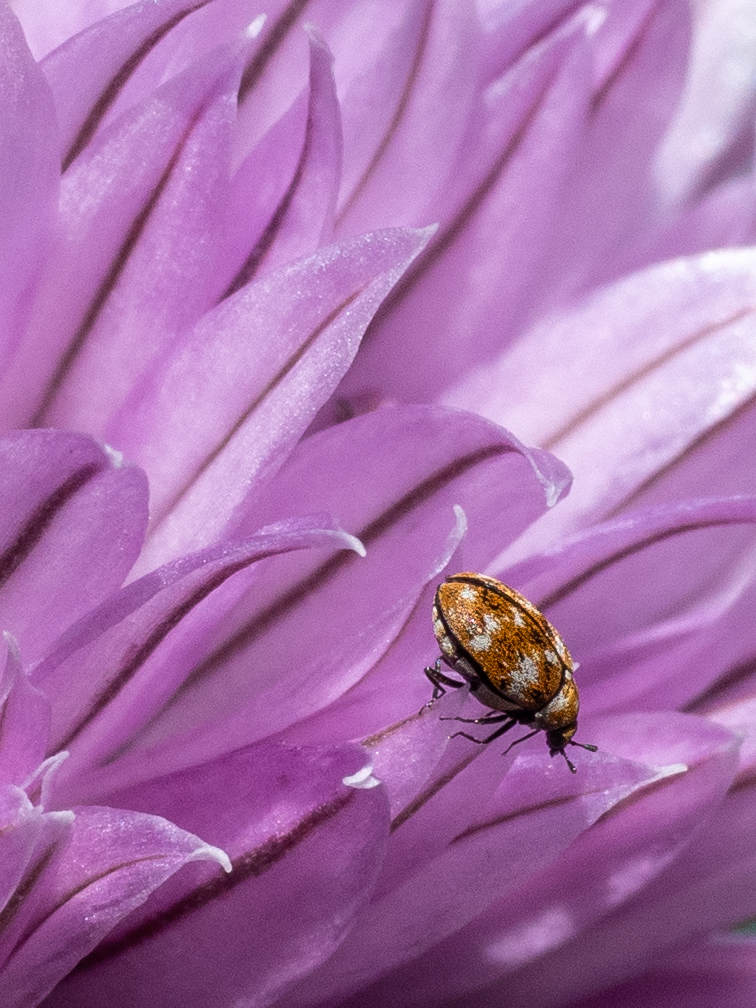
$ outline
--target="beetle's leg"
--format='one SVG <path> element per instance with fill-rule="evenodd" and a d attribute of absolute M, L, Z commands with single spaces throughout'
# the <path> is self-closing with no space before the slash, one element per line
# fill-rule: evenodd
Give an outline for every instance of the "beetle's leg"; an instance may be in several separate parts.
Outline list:
<path fill-rule="evenodd" d="M 483 739 L 477 739 L 467 733 L 459 731 L 448 737 L 451 739 L 460 736 L 480 745 L 485 745 L 499 738 L 517 724 L 518 722 L 514 720 L 510 720 L 498 728 L 490 735 Z"/>
<path fill-rule="evenodd" d="M 538 728 L 529 733 L 517 739 L 511 743 L 508 747 L 501 755 L 506 755 L 514 746 L 531 738 L 538 734 L 538 732 L 542 729 Z"/>
<path fill-rule="evenodd" d="M 432 668 L 427 667 L 423 670 L 426 676 L 434 686 L 431 702 L 437 700 L 447 692 L 444 687 L 455 688 L 459 688 L 465 685 L 464 681 L 460 682 L 452 679 L 441 672 L 442 657 L 439 657 Z"/>
<path fill-rule="evenodd" d="M 511 714 L 507 713 L 500 713 L 492 710 L 482 717 L 474 719 L 468 719 L 460 717 L 441 717 L 439 720 L 445 721 L 454 720 L 465 723 L 476 724 L 490 724 L 499 723 L 511 718 Z"/>

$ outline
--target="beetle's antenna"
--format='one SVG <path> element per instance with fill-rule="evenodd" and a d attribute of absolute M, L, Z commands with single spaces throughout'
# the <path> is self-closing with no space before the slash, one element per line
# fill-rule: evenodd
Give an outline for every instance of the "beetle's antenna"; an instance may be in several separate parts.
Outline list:
<path fill-rule="evenodd" d="M 577 773 L 577 769 L 570 759 L 566 755 L 564 749 L 557 750 L 564 758 L 570 770 L 573 774 Z"/>
<path fill-rule="evenodd" d="M 594 752 L 598 751 L 598 747 L 596 745 L 579 743 L 571 740 L 569 742 L 570 745 L 582 748 L 588 751 Z"/>

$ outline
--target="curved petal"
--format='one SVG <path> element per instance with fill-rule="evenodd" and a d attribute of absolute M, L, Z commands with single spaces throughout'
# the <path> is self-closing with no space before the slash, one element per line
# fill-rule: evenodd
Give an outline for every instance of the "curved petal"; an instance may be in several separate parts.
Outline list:
<path fill-rule="evenodd" d="M 107 439 L 145 467 L 151 479 L 154 525 L 140 564 L 141 571 L 219 537 L 250 496 L 278 469 L 350 363 L 364 331 L 379 304 L 428 239 L 428 231 L 384 231 L 330 247 L 251 284 L 208 313 L 153 373 L 110 427 Z"/>
<path fill-rule="evenodd" d="M 211 98 L 227 90 L 230 57 L 238 48 L 215 53 L 135 106 L 96 136 L 64 176 L 61 189 L 59 241 L 36 302 L 23 343 L 1 381 L 2 420 L 7 427 L 37 421 L 52 402 L 126 264 L 182 154 L 203 118 L 202 113 Z"/>
<path fill-rule="evenodd" d="M 675 714 L 639 714 L 601 720 L 591 719 L 588 728 L 592 740 L 637 762 L 659 767 L 659 777 L 637 790 L 581 834 L 553 864 L 494 904 L 464 928 L 373 988 L 369 1008 L 395 1003 L 398 991 L 418 1004 L 433 1003 L 444 999 L 476 998 L 480 988 L 506 988 L 511 974 L 573 938 L 644 888 L 669 866 L 706 826 L 719 809 L 737 763 L 736 739 L 703 721 Z M 521 753 L 519 761 L 535 768 L 536 757 Z M 511 855 L 505 847 L 499 854 L 505 862 Z M 509 789 L 506 779 L 501 790 Z"/>
<path fill-rule="evenodd" d="M 72 754 L 58 780 L 56 790 L 58 794 L 68 778 L 75 778 L 83 763 L 92 769 L 107 759 L 144 726 L 188 675 L 197 647 L 197 639 L 207 635 L 249 584 L 249 578 L 237 579 L 225 589 L 224 582 L 262 559 L 287 551 L 319 546 L 362 549 L 355 539 L 321 520 L 294 520 L 270 527 L 239 546 L 221 545 L 181 559 L 137 580 L 101 605 L 63 635 L 56 649 L 35 669 L 35 680 L 53 700 L 52 749 L 69 748 Z"/>
<path fill-rule="evenodd" d="M 207 4 L 211 0 L 160 0 L 159 3 L 135 3 L 123 10 L 102 19 L 67 40 L 42 60 L 41 68 L 52 89 L 61 133 L 62 159 L 64 172 L 86 146 L 128 79 L 161 38 L 189 14 Z"/>
<path fill-rule="evenodd" d="M 14 644 L 6 632 L 0 645 L 0 662 L 2 666 L 0 673 L 0 775 L 3 785 L 10 784 L 21 786 L 27 785 L 44 759 L 47 749 L 50 724 L 50 704 L 46 697 L 32 686 L 21 666 Z"/>
<path fill-rule="evenodd" d="M 372 890 L 385 850 L 388 822 L 384 788 L 356 788 L 344 782 L 362 768 L 366 758 L 357 746 L 294 749 L 279 745 L 262 744 L 119 794 L 125 804 L 158 812 L 222 845 L 232 859 L 233 872 L 222 878 L 202 867 L 165 887 L 49 999 L 49 1007 L 80 1001 L 94 1008 L 125 1000 L 136 1008 L 159 1004 L 168 1008 L 231 1008 L 242 1003 L 269 1005 L 293 982 L 330 955 L 344 937 Z M 187 968 L 187 948 L 197 968 Z"/>
<path fill-rule="evenodd" d="M 106 808 L 87 807 L 76 810 L 66 840 L 39 854 L 37 863 L 30 871 L 24 900 L 15 905 L 5 924 L 0 950 L 4 965 L 0 977 L 0 995 L 7 1008 L 32 1008 L 124 917 L 146 900 L 150 893 L 187 863 L 207 859 L 228 868 L 226 854 L 163 819 L 142 813 Z"/>
<path fill-rule="evenodd" d="M 143 473 L 135 468 L 120 466 L 120 460 L 83 435 L 31 429 L 0 437 L 0 494 L 4 503 L 0 526 L 0 625 L 17 639 L 25 662 L 40 660 L 50 643 L 76 620 L 119 586 L 139 553 L 147 518 L 147 488 Z"/>
<path fill-rule="evenodd" d="M 265 578 L 244 596 L 213 636 L 197 640 L 192 670 L 183 689 L 174 693 L 155 721 L 124 757 L 124 774 L 131 758 L 140 775 L 158 767 L 165 771 L 199 761 L 282 730 L 342 696 L 376 663 L 409 618 L 426 583 L 436 575 L 455 535 L 454 504 L 463 506 L 472 532 L 463 549 L 464 560 L 478 567 L 487 560 L 485 537 L 474 533 L 508 517 L 498 534 L 505 541 L 545 509 L 548 498 L 565 491 L 569 476 L 556 460 L 525 448 L 512 435 L 471 415 L 456 414 L 431 407 L 404 407 L 376 411 L 304 440 L 246 521 L 265 524 L 291 506 L 332 509 L 341 523 L 360 532 L 368 554 L 364 559 L 297 557 L 284 564 L 269 565 Z M 415 675 L 422 684 L 422 668 L 436 653 L 429 614 L 417 614 L 425 628 L 426 644 L 418 656 Z M 404 697 L 405 715 L 415 709 L 415 688 Z M 401 680 L 399 666 L 391 667 L 385 688 Z M 242 538 L 248 530 L 243 525 L 233 533 Z"/>

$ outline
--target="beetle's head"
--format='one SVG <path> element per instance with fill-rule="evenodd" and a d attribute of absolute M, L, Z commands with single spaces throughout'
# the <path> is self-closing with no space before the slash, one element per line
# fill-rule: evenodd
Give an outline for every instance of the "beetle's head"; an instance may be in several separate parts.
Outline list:
<path fill-rule="evenodd" d="M 552 757 L 557 754 L 561 754 L 565 760 L 571 772 L 576 774 L 577 770 L 575 766 L 567 756 L 565 750 L 567 745 L 579 747 L 592 752 L 597 751 L 597 746 L 589 744 L 580 743 L 573 741 L 573 737 L 577 729 L 577 723 L 562 728 L 551 730 L 546 732 L 546 738 L 549 752 Z"/>

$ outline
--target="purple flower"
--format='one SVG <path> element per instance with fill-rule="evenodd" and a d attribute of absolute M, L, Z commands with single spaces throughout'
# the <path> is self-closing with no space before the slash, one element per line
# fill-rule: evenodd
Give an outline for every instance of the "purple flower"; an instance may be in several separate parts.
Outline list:
<path fill-rule="evenodd" d="M 626 1005 L 751 1003 L 756 983 L 751 939 L 734 928 L 753 918 L 754 566 L 756 499 L 750 456 L 754 388 L 751 127 L 750 50 L 725 63 L 730 4 L 702 5 L 694 19 L 683 1 L 549 2 L 272 3 L 265 20 L 244 0 L 148 0 L 106 16 L 108 3 L 38 5 L 16 2 L 38 64 L 10 7 L 0 9 L 0 141 L 4 149 L 0 413 L 0 458 L 1 765 L 3 769 L 1 1004 L 10 1006 L 151 1006 Z M 580 664 L 581 740 L 599 745 L 570 775 L 537 738 L 508 754 L 455 737 L 443 718 L 476 718 L 482 709 L 464 688 L 430 706 L 423 670 L 437 655 L 429 616 L 435 585 L 453 569 L 493 571 L 545 609 Z"/>

